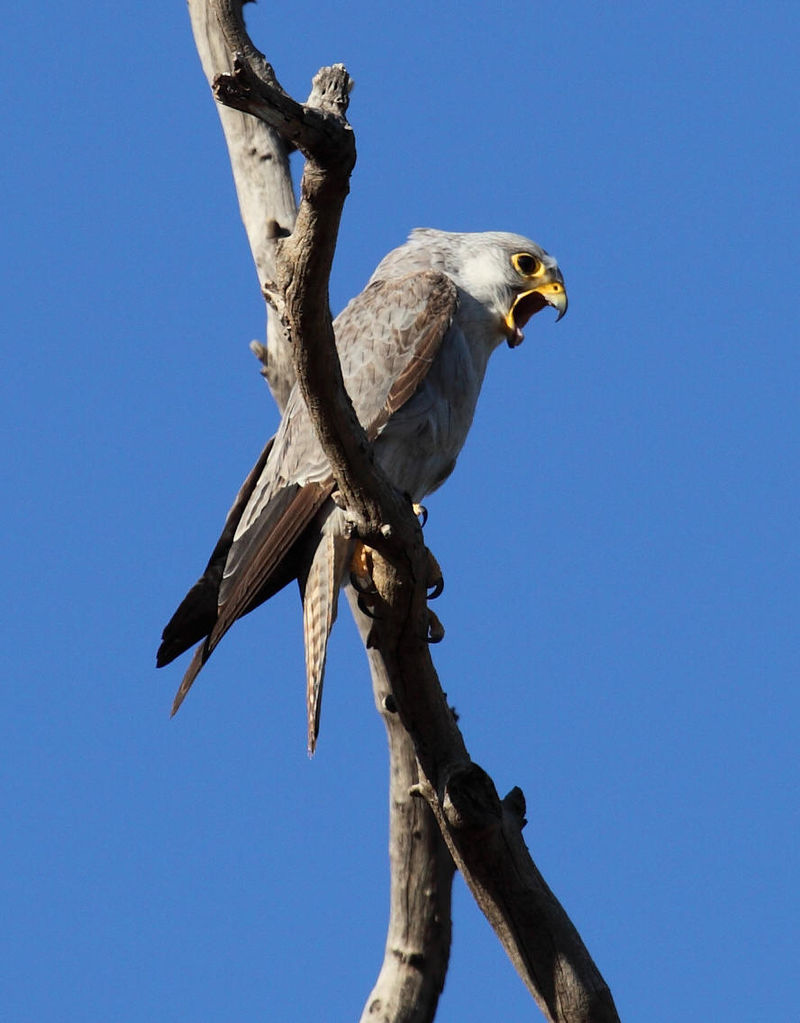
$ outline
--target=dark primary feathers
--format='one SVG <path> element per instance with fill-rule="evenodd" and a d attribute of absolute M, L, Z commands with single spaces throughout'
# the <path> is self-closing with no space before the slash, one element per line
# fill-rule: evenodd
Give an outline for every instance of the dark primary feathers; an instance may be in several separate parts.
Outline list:
<path fill-rule="evenodd" d="M 255 465 L 243 483 L 227 516 L 223 529 L 203 574 L 189 591 L 163 631 L 161 644 L 157 653 L 157 668 L 166 665 L 210 632 L 217 618 L 217 597 L 223 573 L 234 536 L 244 509 L 251 496 L 265 465 L 275 437 L 268 441 Z"/>

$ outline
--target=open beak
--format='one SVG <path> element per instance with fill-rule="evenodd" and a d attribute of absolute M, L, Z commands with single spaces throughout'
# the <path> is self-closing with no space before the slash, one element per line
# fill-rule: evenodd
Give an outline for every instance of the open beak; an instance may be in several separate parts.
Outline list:
<path fill-rule="evenodd" d="M 508 347 L 515 347 L 523 341 L 522 329 L 533 316 L 548 305 L 558 310 L 557 322 L 565 315 L 568 305 L 567 293 L 560 275 L 556 278 L 531 290 L 521 293 L 514 302 L 505 320 L 508 331 Z"/>

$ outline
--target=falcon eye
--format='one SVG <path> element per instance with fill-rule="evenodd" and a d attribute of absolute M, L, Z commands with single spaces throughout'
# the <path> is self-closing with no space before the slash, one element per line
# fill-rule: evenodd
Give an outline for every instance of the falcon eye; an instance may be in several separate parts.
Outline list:
<path fill-rule="evenodd" d="M 511 258 L 512 263 L 517 272 L 524 277 L 530 277 L 535 276 L 540 273 L 543 268 L 541 261 L 529 253 L 515 253 Z"/>

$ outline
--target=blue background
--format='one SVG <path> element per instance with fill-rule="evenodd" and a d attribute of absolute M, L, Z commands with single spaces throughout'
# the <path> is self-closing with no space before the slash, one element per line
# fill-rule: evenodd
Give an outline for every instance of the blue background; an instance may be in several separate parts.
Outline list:
<path fill-rule="evenodd" d="M 357 81 L 350 110 L 359 152 L 331 287 L 335 310 L 362 287 L 374 264 L 415 226 L 515 230 L 532 236 L 561 260 L 571 309 L 557 328 L 547 312 L 531 323 L 523 347 L 494 356 L 471 437 L 451 482 L 429 501 L 428 541 L 444 568 L 447 589 L 436 607 L 448 631 L 434 658 L 473 755 L 504 791 L 518 783 L 529 800 L 528 842 L 536 862 L 579 928 L 627 1020 L 796 1021 L 798 897 L 798 506 L 797 183 L 798 7 L 794 4 L 407 3 L 250 10 L 250 29 L 290 91 L 303 98 L 319 65 L 342 60 Z M 182 667 L 153 670 L 160 629 L 204 564 L 231 499 L 277 419 L 247 342 L 263 335 L 264 313 L 231 182 L 226 151 L 181 2 L 12 6 L 4 15 L 2 360 L 3 619 L 0 1017 L 14 1022 L 357 1019 L 382 957 L 388 899 L 385 742 L 355 631 L 345 612 L 333 635 L 318 756 L 306 759 L 300 605 L 293 587 L 237 626 L 215 655 L 175 721 L 167 715 Z M 452 962 L 439 1020 L 530 1020 L 537 1010 L 457 878 Z"/>

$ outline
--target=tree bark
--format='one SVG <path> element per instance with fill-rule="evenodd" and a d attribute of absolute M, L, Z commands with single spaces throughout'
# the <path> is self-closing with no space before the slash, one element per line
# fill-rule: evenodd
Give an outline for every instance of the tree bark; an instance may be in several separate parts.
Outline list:
<path fill-rule="evenodd" d="M 369 657 L 375 698 L 387 729 L 390 776 L 389 813 L 390 910 L 384 962 L 361 1017 L 371 1023 L 424 1023 L 433 1020 L 448 966 L 451 930 L 450 906 L 454 864 L 428 805 L 410 792 L 418 781 L 417 762 L 410 738 L 395 714 L 388 714 L 382 702 L 388 689 L 379 660 Z M 277 241 L 293 232 L 297 213 L 288 156 L 291 148 L 273 128 L 251 114 L 216 103 L 228 149 L 240 209 L 267 309 L 267 345 L 250 345 L 264 366 L 262 370 L 281 413 L 296 379 L 288 339 L 277 312 L 275 293 Z M 188 0 L 192 29 L 203 70 L 211 88 L 219 75 L 233 73 L 235 51 L 248 48 L 248 41 L 240 36 L 230 48 L 211 0 Z M 361 632 L 370 624 L 351 599 L 354 615 Z M 320 106 L 321 90 L 314 84 L 307 104 Z M 238 31 L 244 30 L 239 6 Z"/>
<path fill-rule="evenodd" d="M 414 748 L 394 706 L 390 680 L 386 677 L 382 659 L 372 649 L 367 649 L 376 706 L 385 723 L 390 755 L 390 914 L 384 959 L 379 975 L 362 1013 L 361 1023 L 429 1023 L 433 1020 L 446 977 L 451 943 L 451 898 L 454 862 L 443 840 L 436 820 L 427 803 L 415 794 L 420 778 Z M 366 641 L 373 623 L 358 608 L 356 593 L 348 586 L 348 597 L 353 615 L 362 637 Z"/>
<path fill-rule="evenodd" d="M 241 214 L 250 246 L 262 292 L 274 287 L 277 239 L 291 233 L 296 219 L 296 205 L 289 163 L 290 148 L 280 134 L 261 120 L 241 111 L 216 103 L 226 141 Z M 210 86 L 219 74 L 233 72 L 233 57 L 216 12 L 209 0 L 189 0 L 188 5 L 194 39 L 203 69 Z M 268 305 L 267 322 L 267 344 L 253 346 L 263 365 L 263 373 L 281 413 L 295 379 L 287 338 L 273 308 Z"/>
<path fill-rule="evenodd" d="M 244 29 L 239 0 L 211 0 L 230 55 L 229 70 L 213 80 L 216 98 L 260 119 L 306 156 L 300 204 L 291 236 L 271 240 L 275 258 L 274 285 L 262 277 L 262 287 L 279 314 L 297 378 L 345 504 L 361 538 L 375 549 L 373 580 L 379 596 L 380 617 L 368 626 L 362 622 L 377 692 L 392 743 L 395 716 L 413 743 L 419 779 L 413 791 L 425 798 L 454 861 L 546 1018 L 557 1023 L 604 1023 L 618 1020 L 611 994 L 569 919 L 536 868 L 521 837 L 525 808 L 521 790 L 515 789 L 501 801 L 489 776 L 471 760 L 438 681 L 428 647 L 431 629 L 426 587 L 430 561 L 419 523 L 407 503 L 371 459 L 368 442 L 344 389 L 328 307 L 328 281 L 340 217 L 356 155 L 353 137 L 345 118 L 350 82 L 342 66 L 322 69 L 315 80 L 316 105 L 301 106 L 283 91 L 266 59 L 253 47 Z M 362 1019 L 432 1019 L 439 990 L 426 989 L 434 1007 L 429 1015 L 401 1014 L 390 1006 L 401 1005 L 409 971 L 385 967 L 381 975 L 395 1000 L 374 992 Z M 444 942 L 422 899 L 420 918 L 433 926 L 416 929 L 424 945 L 428 931 L 434 934 L 439 956 L 449 941 Z M 399 961 L 409 950 L 392 920 L 387 948 Z M 399 784 L 408 784 L 411 771 L 393 760 Z M 428 877 L 444 876 L 444 868 L 428 862 Z M 407 858 L 398 841 L 393 861 Z M 428 852 L 436 859 L 440 854 L 434 844 Z M 408 839 L 408 824 L 399 832 Z M 415 997 L 423 988 L 414 983 Z"/>

